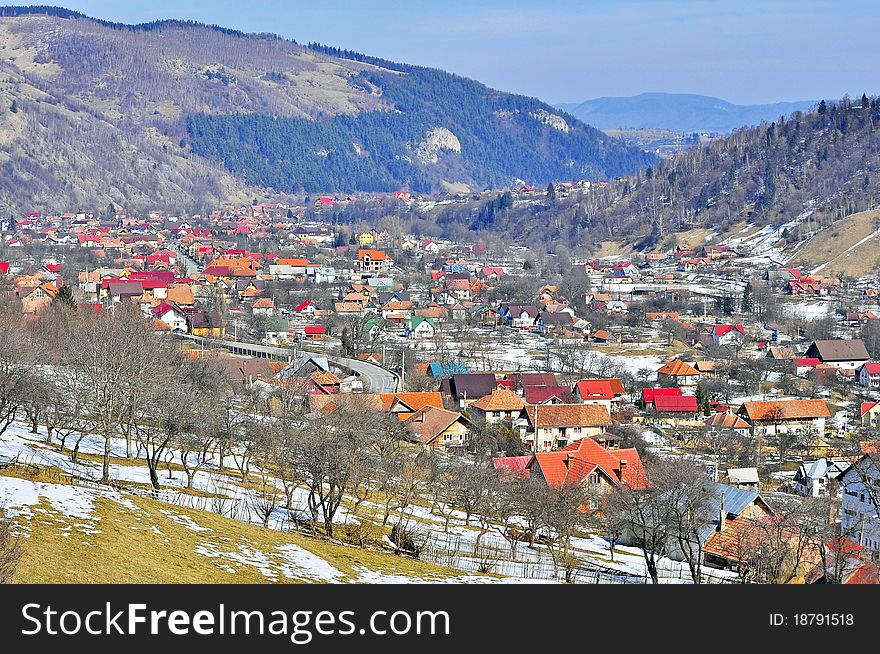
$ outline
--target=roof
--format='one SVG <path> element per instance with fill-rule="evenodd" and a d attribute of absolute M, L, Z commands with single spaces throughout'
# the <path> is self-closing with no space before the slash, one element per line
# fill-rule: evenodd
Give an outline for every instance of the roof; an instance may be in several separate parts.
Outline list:
<path fill-rule="evenodd" d="M 581 482 L 590 474 L 598 469 L 613 484 L 618 485 L 624 480 L 627 485 L 636 490 L 648 488 L 648 479 L 637 451 L 633 448 L 614 450 L 607 450 L 591 438 L 583 438 L 561 450 L 553 452 L 535 453 L 529 463 L 530 469 L 537 465 L 547 484 L 552 487 L 556 488 Z"/>
<path fill-rule="evenodd" d="M 654 397 L 654 410 L 658 412 L 689 413 L 697 413 L 699 410 L 695 396 L 679 396 L 662 395 Z"/>
<path fill-rule="evenodd" d="M 430 375 L 434 377 L 443 377 L 455 374 L 467 374 L 467 366 L 462 362 L 436 363 L 429 363 L 427 368 Z"/>
<path fill-rule="evenodd" d="M 759 484 L 759 477 L 757 468 L 753 467 L 749 467 L 745 468 L 732 468 L 727 470 L 727 477 L 731 484 L 752 483 Z"/>
<path fill-rule="evenodd" d="M 813 342 L 806 352 L 806 356 L 816 356 L 824 362 L 830 361 L 835 362 L 861 360 L 866 361 L 870 359 L 868 352 L 864 343 L 861 339 L 852 339 L 848 340 L 840 339 L 833 339 L 829 340 L 818 340 Z"/>
<path fill-rule="evenodd" d="M 407 418 L 405 423 L 412 428 L 416 435 L 416 439 L 423 444 L 429 444 L 444 432 L 453 424 L 458 421 L 467 421 L 460 413 L 429 405 L 420 409 Z"/>
<path fill-rule="evenodd" d="M 864 364 L 860 368 L 864 369 L 867 374 L 872 375 L 876 375 L 880 374 L 880 362 L 869 362 Z"/>
<path fill-rule="evenodd" d="M 131 282 L 116 280 L 111 280 L 108 284 L 108 288 L 111 294 L 117 296 L 121 296 L 125 295 L 132 296 L 139 296 L 143 294 L 143 285 L 139 282 Z"/>
<path fill-rule="evenodd" d="M 610 379 L 599 379 L 597 380 L 582 380 L 577 382 L 575 386 L 579 396 L 583 399 L 613 399 L 616 395 Z"/>
<path fill-rule="evenodd" d="M 683 376 L 698 375 L 701 373 L 689 364 L 679 359 L 673 359 L 673 360 L 661 367 L 657 372 L 661 374 L 676 376 Z"/>
<path fill-rule="evenodd" d="M 522 387 L 533 386 L 557 386 L 558 384 L 557 379 L 555 374 L 550 372 L 544 373 L 521 373 L 519 376 L 519 382 Z"/>
<path fill-rule="evenodd" d="M 862 402 L 860 408 L 860 416 L 863 416 L 870 411 L 879 405 L 880 405 L 880 402 L 872 401 Z"/>
<path fill-rule="evenodd" d="M 722 337 L 733 331 L 738 332 L 743 335 L 745 334 L 745 327 L 741 324 L 716 324 L 713 328 L 713 334 L 717 337 Z"/>
<path fill-rule="evenodd" d="M 535 425 L 535 413 L 537 412 L 538 427 L 598 426 L 611 425 L 611 419 L 605 407 L 597 404 L 549 404 L 538 407 L 533 406 L 525 407 L 530 425 Z"/>
<path fill-rule="evenodd" d="M 821 363 L 819 359 L 814 357 L 804 357 L 800 358 L 795 358 L 793 361 L 795 366 L 800 367 L 813 367 L 817 366 Z"/>
<path fill-rule="evenodd" d="M 644 404 L 653 404 L 656 398 L 661 396 L 674 397 L 681 397 L 683 393 L 682 389 L 677 387 L 671 388 L 642 388 L 642 399 Z"/>
<path fill-rule="evenodd" d="M 719 429 L 749 429 L 750 425 L 740 417 L 732 413 L 717 413 L 708 418 L 704 423 L 707 427 Z"/>
<path fill-rule="evenodd" d="M 438 392 L 410 392 L 408 393 L 397 393 L 379 394 L 382 405 L 386 410 L 399 407 L 401 403 L 414 412 L 427 406 L 433 406 L 439 408 L 443 408 L 442 395 Z"/>
<path fill-rule="evenodd" d="M 566 386 L 557 385 L 555 386 L 528 386 L 524 387 L 524 397 L 526 402 L 530 404 L 539 404 L 547 401 L 555 397 L 564 403 L 573 403 L 574 399 L 570 388 Z"/>
<path fill-rule="evenodd" d="M 469 397 L 467 398 L 476 399 L 490 394 L 497 384 L 495 375 L 491 373 L 470 373 L 468 374 L 453 374 L 450 380 L 450 386 L 451 394 L 458 398 Z"/>
<path fill-rule="evenodd" d="M 744 414 L 749 421 L 805 419 L 824 417 L 831 417 L 826 401 L 819 399 L 800 399 L 792 400 L 745 402 L 737 413 Z"/>
<path fill-rule="evenodd" d="M 525 403 L 521 397 L 511 390 L 504 388 L 494 388 L 490 394 L 482 397 L 470 405 L 482 411 L 518 411 L 524 408 Z"/>
<path fill-rule="evenodd" d="M 528 464 L 532 459 L 532 455 L 523 455 L 525 456 L 496 457 L 492 459 L 493 467 L 497 470 L 508 472 L 511 476 L 524 478 L 529 476 Z"/>
<path fill-rule="evenodd" d="M 377 261 L 382 261 L 386 259 L 386 254 L 383 250 L 367 249 L 361 249 L 358 253 L 358 259 L 362 261 L 368 257 L 372 260 Z"/>

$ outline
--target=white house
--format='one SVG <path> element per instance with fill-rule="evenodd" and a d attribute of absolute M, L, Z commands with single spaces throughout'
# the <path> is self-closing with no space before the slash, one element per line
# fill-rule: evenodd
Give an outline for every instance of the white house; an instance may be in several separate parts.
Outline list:
<path fill-rule="evenodd" d="M 876 553 L 880 552 L 880 466 L 880 453 L 865 454 L 837 478 L 842 487 L 841 506 L 841 524 L 842 532 L 864 547 Z"/>
<path fill-rule="evenodd" d="M 867 362 L 857 369 L 858 380 L 860 385 L 864 387 L 880 387 L 880 362 Z"/>
<path fill-rule="evenodd" d="M 801 496 L 810 497 L 820 497 L 828 495 L 831 481 L 835 479 L 849 467 L 849 463 L 829 460 L 825 458 L 801 463 L 794 478 L 795 484 L 795 492 Z"/>
<path fill-rule="evenodd" d="M 715 345 L 727 346 L 736 345 L 742 345 L 745 338 L 745 327 L 741 324 L 715 324 L 712 330 L 712 338 Z"/>
<path fill-rule="evenodd" d="M 419 316 L 415 316 L 406 321 L 406 334 L 409 339 L 428 339 L 433 338 L 436 333 L 436 327 L 433 320 Z"/>

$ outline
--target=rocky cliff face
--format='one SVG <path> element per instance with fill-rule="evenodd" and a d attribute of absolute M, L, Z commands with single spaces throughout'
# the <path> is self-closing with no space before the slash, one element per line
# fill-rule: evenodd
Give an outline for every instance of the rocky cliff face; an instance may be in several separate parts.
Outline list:
<path fill-rule="evenodd" d="M 418 162 L 423 165 L 438 163 L 440 151 L 449 151 L 457 154 L 461 154 L 461 145 L 459 139 L 448 129 L 444 127 L 435 127 L 428 132 L 425 138 L 418 146 L 416 150 L 416 157 Z"/>

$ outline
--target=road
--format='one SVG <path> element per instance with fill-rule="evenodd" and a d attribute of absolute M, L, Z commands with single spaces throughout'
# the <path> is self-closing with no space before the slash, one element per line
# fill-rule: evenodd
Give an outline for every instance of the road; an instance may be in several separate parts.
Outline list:
<path fill-rule="evenodd" d="M 391 393 L 396 392 L 399 381 L 396 374 L 370 363 L 344 357 L 327 356 L 327 360 L 340 367 L 368 380 L 370 393 Z M 290 360 L 295 353 L 292 349 L 283 347 L 246 343 L 230 340 L 206 339 L 197 336 L 187 335 L 180 335 L 181 337 L 195 342 L 226 349 L 236 353 L 268 358 L 274 358 L 284 360 Z M 300 349 L 301 354 L 313 354 L 306 350 Z M 326 356 L 314 351 L 315 356 Z"/>

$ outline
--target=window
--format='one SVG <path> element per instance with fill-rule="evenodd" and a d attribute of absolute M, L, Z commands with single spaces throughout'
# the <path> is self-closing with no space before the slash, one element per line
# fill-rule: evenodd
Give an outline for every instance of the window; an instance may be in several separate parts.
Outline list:
<path fill-rule="evenodd" d="M 599 508 L 599 504 L 598 499 L 594 498 L 590 498 L 589 501 L 589 508 L 592 510 L 596 510 Z"/>
<path fill-rule="evenodd" d="M 589 475 L 588 479 L 590 484 L 591 484 L 595 485 L 600 483 L 599 474 L 594 472 Z"/>
<path fill-rule="evenodd" d="M 450 441 L 452 440 L 452 436 L 450 434 L 446 434 L 445 436 L 444 434 L 444 441 Z"/>
<path fill-rule="evenodd" d="M 550 448 L 552 443 L 548 440 L 545 440 L 544 443 L 544 448 Z"/>

